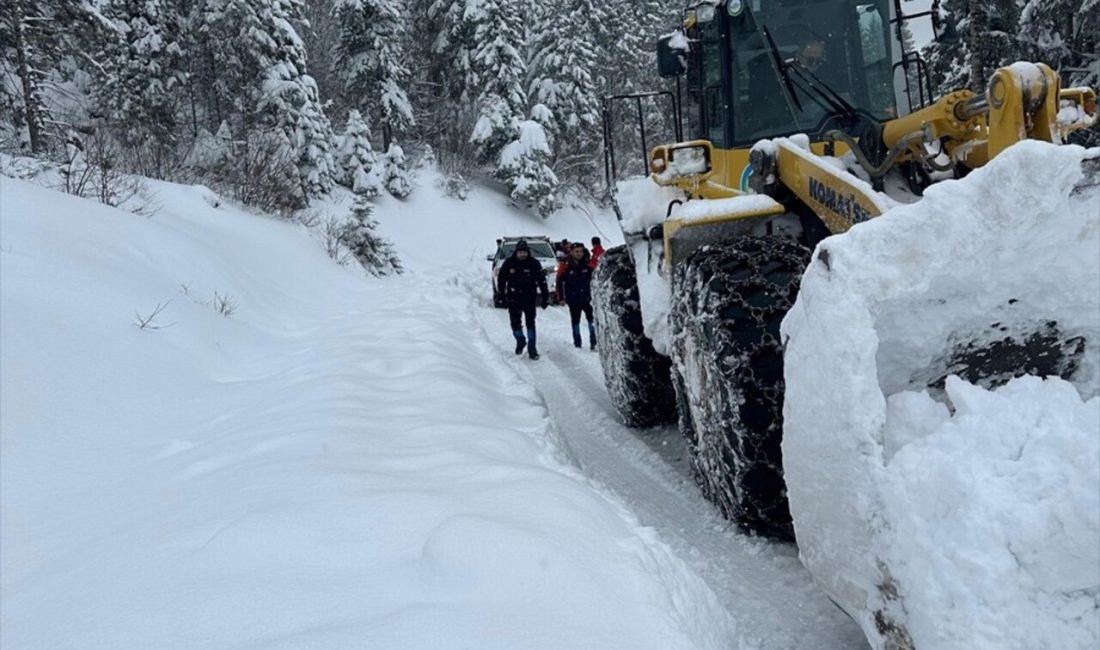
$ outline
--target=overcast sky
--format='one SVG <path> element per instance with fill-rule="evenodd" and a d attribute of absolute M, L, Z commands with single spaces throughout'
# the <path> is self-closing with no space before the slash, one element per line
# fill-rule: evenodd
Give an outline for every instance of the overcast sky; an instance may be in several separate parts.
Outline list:
<path fill-rule="evenodd" d="M 917 45 L 922 48 L 932 40 L 932 24 L 929 16 L 923 16 L 919 18 L 911 21 L 909 25 Z M 929 10 L 931 4 L 931 0 L 902 0 L 902 9 L 907 14 L 916 13 Z"/>

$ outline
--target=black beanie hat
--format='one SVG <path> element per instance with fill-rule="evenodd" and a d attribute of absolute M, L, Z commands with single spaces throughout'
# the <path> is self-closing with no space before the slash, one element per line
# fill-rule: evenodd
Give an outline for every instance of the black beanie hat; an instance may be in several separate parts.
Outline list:
<path fill-rule="evenodd" d="M 528 245 L 525 240 L 520 240 L 515 247 L 515 251 L 529 251 Z"/>

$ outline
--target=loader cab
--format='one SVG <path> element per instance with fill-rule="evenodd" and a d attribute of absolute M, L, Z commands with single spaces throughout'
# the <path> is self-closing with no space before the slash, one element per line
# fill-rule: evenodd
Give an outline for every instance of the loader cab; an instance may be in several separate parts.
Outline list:
<path fill-rule="evenodd" d="M 718 0 L 691 5 L 684 20 L 689 49 L 684 112 L 688 137 L 709 139 L 717 149 L 743 149 L 762 139 L 806 132 L 815 141 L 832 129 L 842 129 L 857 137 L 866 126 L 908 113 L 911 104 L 900 90 L 897 64 L 905 55 L 897 18 L 902 0 Z M 840 99 L 831 102 L 798 81 L 802 71 L 808 71 Z"/>

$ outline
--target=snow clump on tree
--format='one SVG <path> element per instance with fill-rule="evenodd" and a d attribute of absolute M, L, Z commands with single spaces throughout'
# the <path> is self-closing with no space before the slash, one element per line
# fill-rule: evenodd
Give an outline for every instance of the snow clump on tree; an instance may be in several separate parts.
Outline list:
<path fill-rule="evenodd" d="M 376 230 L 379 223 L 372 218 L 373 207 L 365 195 L 357 194 L 352 210 L 351 219 L 344 227 L 340 235 L 341 242 L 346 246 L 367 271 L 376 276 L 383 276 L 402 272 L 402 267 L 397 255 L 389 241 L 379 236 Z"/>
<path fill-rule="evenodd" d="M 385 155 L 383 163 L 383 174 L 385 187 L 391 195 L 401 198 L 408 196 L 412 190 L 412 185 L 407 167 L 405 155 L 402 148 L 397 143 L 392 143 Z"/>
<path fill-rule="evenodd" d="M 370 131 L 357 109 L 349 112 L 346 128 L 337 151 L 337 158 L 341 183 L 359 194 L 369 198 L 380 195 L 380 183 L 376 168 L 379 161 L 370 144 Z"/>
<path fill-rule="evenodd" d="M 544 218 L 554 212 L 559 206 L 555 193 L 559 181 L 548 165 L 551 159 L 551 152 L 544 129 L 539 123 L 533 120 L 527 120 L 519 123 L 516 128 L 517 132 L 515 139 L 503 148 L 496 173 L 497 177 L 509 184 L 511 197 L 524 204 L 534 206 L 539 214 Z"/>

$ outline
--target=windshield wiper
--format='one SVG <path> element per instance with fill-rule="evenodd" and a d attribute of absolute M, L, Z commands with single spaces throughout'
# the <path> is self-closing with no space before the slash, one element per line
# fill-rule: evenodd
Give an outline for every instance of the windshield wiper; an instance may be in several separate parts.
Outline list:
<path fill-rule="evenodd" d="M 771 35 L 770 31 L 765 24 L 761 24 L 761 29 L 766 39 L 775 68 L 780 75 L 786 90 L 789 98 L 797 108 L 799 113 L 803 112 L 803 108 L 794 90 L 793 83 L 787 68 L 787 64 L 781 57 L 778 49 Z"/>
<path fill-rule="evenodd" d="M 761 22 L 761 29 L 766 39 L 773 62 L 782 80 L 789 97 L 800 113 L 804 110 L 795 88 L 803 92 L 826 111 L 851 119 L 857 117 L 857 110 L 835 90 L 806 68 L 790 60 L 783 60 L 767 26 Z M 796 74 L 798 78 L 792 77 L 792 71 Z"/>
<path fill-rule="evenodd" d="M 816 100 L 815 95 L 829 105 L 827 107 L 836 113 L 848 117 L 855 117 L 856 109 L 841 95 L 804 66 L 789 61 L 785 64 L 799 76 L 797 84 L 799 89 Z"/>

